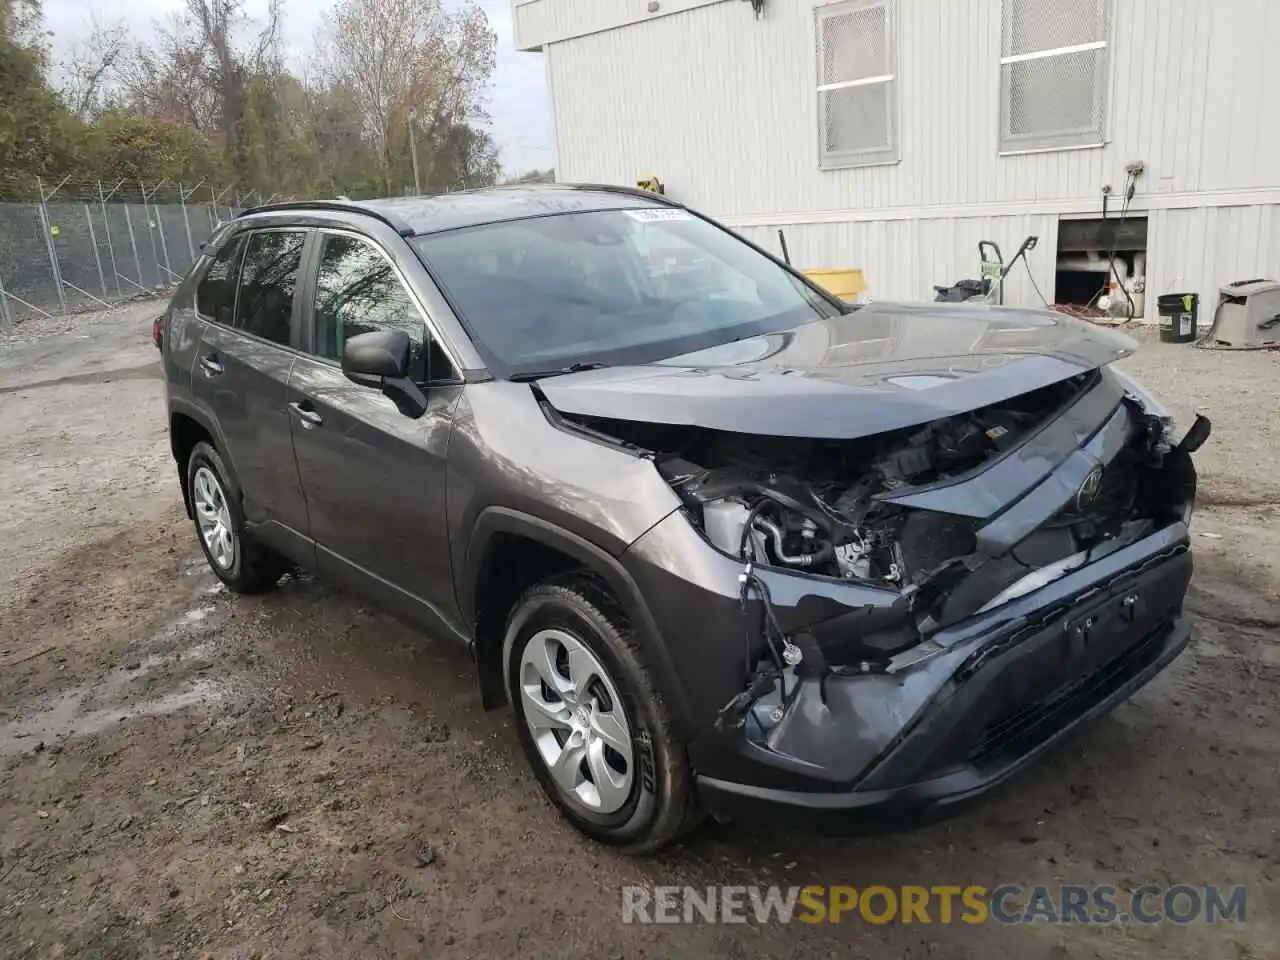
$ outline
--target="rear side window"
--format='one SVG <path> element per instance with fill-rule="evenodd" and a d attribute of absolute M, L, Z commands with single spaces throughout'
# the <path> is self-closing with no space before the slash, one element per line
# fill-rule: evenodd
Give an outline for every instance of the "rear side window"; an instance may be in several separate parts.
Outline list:
<path fill-rule="evenodd" d="M 241 234 L 233 238 L 219 249 L 197 288 L 196 303 L 198 312 L 204 319 L 227 325 L 233 324 L 236 288 L 241 258 L 245 243 L 245 235 Z"/>
<path fill-rule="evenodd" d="M 251 233 L 240 277 L 240 290 L 235 315 L 237 328 L 277 344 L 290 345 L 294 296 L 298 281 L 306 233 L 301 231 L 271 231 Z"/>

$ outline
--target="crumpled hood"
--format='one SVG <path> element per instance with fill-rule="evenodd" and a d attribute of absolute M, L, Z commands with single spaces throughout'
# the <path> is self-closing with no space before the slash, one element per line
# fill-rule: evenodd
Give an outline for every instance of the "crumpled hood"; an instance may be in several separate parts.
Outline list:
<path fill-rule="evenodd" d="M 787 331 L 758 336 L 646 365 L 609 368 L 541 379 L 536 384 L 551 405 L 565 414 L 698 427 L 760 435 L 840 439 L 852 439 L 929 422 L 996 403 L 1105 365 L 1131 354 L 1137 345 L 1126 336 L 1054 312 L 979 305 L 877 303 L 830 320 L 809 323 Z"/>

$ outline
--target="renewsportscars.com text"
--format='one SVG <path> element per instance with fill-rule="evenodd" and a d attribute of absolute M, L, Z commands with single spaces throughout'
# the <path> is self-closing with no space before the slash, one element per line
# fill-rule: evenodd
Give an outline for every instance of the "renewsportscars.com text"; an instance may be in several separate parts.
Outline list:
<path fill-rule="evenodd" d="M 1005 884 L 992 887 L 949 885 L 856 888 L 851 886 L 627 886 L 622 888 L 622 922 L 627 923 L 829 923 L 848 922 L 921 924 L 1042 923 L 1068 924 L 1244 923 L 1246 918 L 1246 889 L 1181 884 L 1165 887 L 1148 884 L 1127 892 L 1111 885 L 1044 885 Z"/>

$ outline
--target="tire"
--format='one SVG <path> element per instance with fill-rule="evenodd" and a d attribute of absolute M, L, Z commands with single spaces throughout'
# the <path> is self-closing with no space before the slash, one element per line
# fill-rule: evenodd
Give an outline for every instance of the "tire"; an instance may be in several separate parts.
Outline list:
<path fill-rule="evenodd" d="M 686 833 L 699 821 L 692 776 L 683 743 L 676 736 L 661 696 L 645 666 L 641 650 L 619 605 L 600 583 L 586 576 L 537 584 L 522 595 L 508 621 L 504 644 L 506 683 L 522 748 L 543 790 L 568 821 L 585 835 L 633 855 L 652 853 Z M 554 775 L 554 757 L 572 758 Z M 573 689 L 585 676 L 593 676 L 582 691 Z M 612 743 L 629 744 L 629 753 L 613 749 Z M 549 712 L 570 722 L 559 728 Z M 565 785 L 570 781 L 582 781 L 575 790 Z M 557 672 L 548 683 L 547 671 Z M 624 732 L 613 722 L 621 719 Z"/>
<path fill-rule="evenodd" d="M 191 508 L 190 512 L 201 548 L 212 571 L 230 590 L 239 593 L 259 593 L 269 591 L 276 586 L 286 566 L 279 556 L 255 541 L 246 532 L 239 491 L 228 481 L 228 472 L 217 450 L 208 443 L 198 442 L 193 448 L 187 464 L 187 485 Z M 222 532 L 208 538 L 209 510 L 205 509 L 210 492 L 218 518 L 216 529 Z"/>

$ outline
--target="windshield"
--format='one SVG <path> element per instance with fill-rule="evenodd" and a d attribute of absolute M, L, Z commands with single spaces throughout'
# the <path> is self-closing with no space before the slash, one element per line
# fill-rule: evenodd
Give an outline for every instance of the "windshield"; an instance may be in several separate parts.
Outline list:
<path fill-rule="evenodd" d="M 480 349 L 511 375 L 552 372 L 579 365 L 647 363 L 839 314 L 842 310 L 765 256 L 726 231 L 683 210 L 648 207 L 543 216 L 458 229 L 418 238 L 412 242 Z"/>

